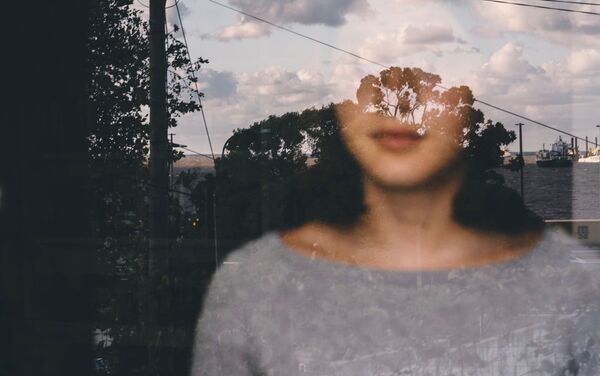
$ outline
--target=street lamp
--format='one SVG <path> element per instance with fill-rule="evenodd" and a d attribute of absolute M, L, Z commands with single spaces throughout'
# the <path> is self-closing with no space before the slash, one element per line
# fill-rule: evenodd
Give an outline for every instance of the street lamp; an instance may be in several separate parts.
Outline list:
<path fill-rule="evenodd" d="M 226 140 L 223 146 L 222 151 L 220 158 L 224 158 L 225 154 L 225 151 L 229 144 L 237 135 L 238 134 L 234 134 Z M 268 128 L 261 128 L 257 130 L 260 135 L 270 134 L 271 130 Z M 257 131 L 256 127 L 255 129 L 250 129 L 253 133 Z"/>
<path fill-rule="evenodd" d="M 221 156 L 220 154 L 220 159 L 223 159 L 225 154 L 225 151 L 229 143 L 235 136 L 235 134 L 234 134 L 226 140 L 223 146 Z"/>
<path fill-rule="evenodd" d="M 216 267 L 218 267 L 219 262 L 218 245 L 218 229 L 217 220 L 218 222 L 217 213 L 217 200 L 216 183 L 212 190 L 213 212 L 213 229 L 215 260 Z M 213 160 L 215 171 L 216 179 L 220 179 L 220 174 L 217 170 L 216 161 L 216 157 L 214 158 L 187 148 L 187 145 L 182 145 L 173 143 L 171 139 L 172 147 L 183 148 L 181 149 L 187 150 L 197 155 L 203 156 Z M 234 133 L 234 134 L 226 140 L 223 146 L 221 156 L 220 155 L 221 162 L 224 161 L 225 152 L 230 142 L 238 135 Z M 259 128 L 258 131 L 260 135 L 265 135 L 271 133 L 271 130 L 268 128 Z M 250 131 L 255 132 L 258 130 L 255 128 Z M 261 224 L 263 221 L 262 216 L 261 218 Z M 262 194 L 261 195 L 261 199 L 263 199 Z M 221 173 L 223 170 L 221 168 Z M 264 227 L 264 224 L 261 225 Z"/>
<path fill-rule="evenodd" d="M 524 124 L 522 123 L 518 123 L 515 125 L 519 127 L 519 154 L 520 162 L 519 160 L 520 170 L 520 188 L 521 198 L 524 202 L 525 201 L 524 194 L 524 167 L 523 146 L 522 127 Z"/>
<path fill-rule="evenodd" d="M 600 138 L 600 125 L 596 125 L 596 126 L 598 129 L 598 137 L 596 140 L 596 151 L 598 155 L 597 155 L 599 159 L 598 163 L 599 179 L 599 183 L 600 181 L 600 150 L 598 147 L 598 141 Z M 599 207 L 599 211 L 600 209 L 600 189 L 599 191 L 598 201 Z"/>
<path fill-rule="evenodd" d="M 217 170 L 216 165 L 216 159 L 215 162 L 215 171 L 217 180 L 223 177 L 225 171 L 224 166 L 225 156 L 225 152 L 228 147 L 230 143 L 235 137 L 240 137 L 236 132 L 232 136 L 227 139 L 223 145 L 222 151 L 221 155 L 219 159 L 220 166 L 220 170 Z M 260 198 L 261 202 L 260 216 L 261 226 L 261 230 L 264 230 L 266 227 L 266 216 L 264 216 L 263 211 L 264 211 L 265 195 L 264 191 L 261 184 Z M 261 136 L 271 134 L 271 128 L 261 128 L 250 128 L 248 131 L 252 133 L 257 133 Z M 217 228 L 216 205 L 215 203 L 214 211 L 215 215 L 214 219 L 215 233 L 215 238 L 216 240 Z M 213 190 L 213 201 L 216 202 L 216 186 Z M 265 176 L 264 169 L 261 167 L 261 181 Z M 215 259 L 217 259 L 217 253 L 215 253 Z"/>

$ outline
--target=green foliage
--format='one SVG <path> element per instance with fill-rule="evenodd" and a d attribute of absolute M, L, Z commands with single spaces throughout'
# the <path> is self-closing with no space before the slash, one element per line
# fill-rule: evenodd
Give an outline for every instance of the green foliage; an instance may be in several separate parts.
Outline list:
<path fill-rule="evenodd" d="M 437 75 L 425 72 L 418 68 L 407 68 L 391 67 L 380 72 L 380 76 L 369 75 L 363 78 L 357 92 L 358 105 L 364 111 L 373 111 L 386 116 L 397 117 L 402 120 L 415 120 L 415 115 L 418 110 L 427 107 L 427 103 L 436 100 L 439 94 L 434 90 L 442 79 Z"/>
<path fill-rule="evenodd" d="M 466 149 L 471 165 L 476 166 L 474 169 L 478 171 L 487 172 L 491 169 L 502 166 L 503 160 L 502 155 L 501 146 L 511 144 L 516 138 L 515 133 L 511 131 L 507 131 L 503 125 L 498 122 L 494 123 L 489 120 L 483 124 L 477 136 L 469 137 L 469 144 Z"/>
<path fill-rule="evenodd" d="M 501 123 L 494 123 L 490 120 L 485 121 L 484 114 L 479 110 L 474 108 L 475 98 L 469 87 L 463 86 L 440 90 L 441 78 L 437 75 L 426 72 L 418 68 L 406 68 L 392 67 L 381 71 L 379 77 L 369 75 L 363 78 L 357 91 L 358 110 L 365 112 L 373 112 L 385 116 L 398 118 L 401 122 L 419 126 L 424 133 L 431 128 L 448 135 L 448 142 L 454 142 L 463 145 L 467 159 L 471 165 L 470 173 L 475 173 L 484 180 L 489 177 L 489 170 L 502 165 L 502 146 L 510 144 L 517 138 L 513 131 L 507 131 Z M 458 126 L 463 127 L 463 133 L 458 135 L 450 130 Z"/>
<path fill-rule="evenodd" d="M 303 115 L 293 112 L 278 116 L 271 116 L 266 120 L 253 124 L 249 129 L 238 129 L 228 141 L 226 147 L 226 155 L 217 161 L 218 218 L 220 224 L 236 223 L 236 226 L 220 225 L 225 238 L 242 240 L 255 236 L 279 223 L 289 223 L 287 216 L 292 210 L 286 198 L 293 194 L 296 187 L 291 183 L 294 176 L 307 168 L 306 162 L 307 134 L 300 125 Z M 268 216 L 261 214 L 269 212 Z M 196 205 L 203 205 L 200 201 Z"/>
<path fill-rule="evenodd" d="M 88 41 L 88 58 L 90 69 L 90 85 L 89 96 L 93 119 L 90 132 L 90 150 L 93 162 L 101 161 L 127 168 L 140 168 L 146 163 L 149 150 L 149 124 L 148 120 L 149 92 L 149 56 L 148 25 L 141 17 L 140 11 L 132 10 L 125 2 L 114 0 L 99 0 L 92 12 L 90 34 Z M 195 79 L 194 74 L 207 60 L 200 58 L 193 62 L 189 61 L 185 45 L 171 33 L 167 38 L 167 55 L 169 71 L 167 107 L 170 115 L 169 126 L 175 127 L 180 116 L 200 109 L 191 85 Z M 173 159 L 181 158 L 181 154 L 174 153 Z M 172 33 L 179 31 L 176 26 Z"/>
<path fill-rule="evenodd" d="M 98 245 L 98 259 L 112 281 L 107 289 L 100 292 L 100 315 L 97 328 L 110 332 L 114 346 L 139 333 L 123 328 L 123 324 L 136 325 L 141 323 L 143 303 L 140 299 L 140 290 L 145 281 L 148 223 L 147 214 L 149 135 L 149 54 L 148 23 L 142 19 L 141 12 L 130 8 L 131 1 L 113 0 L 98 0 L 93 2 L 89 23 L 88 48 L 89 83 L 88 97 L 91 117 L 89 124 L 89 162 L 92 175 L 94 235 Z M 201 58 L 193 62 L 189 60 L 185 45 L 175 37 L 176 29 L 167 36 L 168 83 L 167 107 L 169 115 L 169 127 L 176 127 L 178 118 L 185 114 L 200 110 L 192 85 L 194 73 L 208 61 Z M 171 200 L 169 212 L 170 222 L 169 232 L 174 237 L 178 236 L 181 213 L 175 200 Z M 181 157 L 183 153 L 172 151 L 172 162 Z"/>
<path fill-rule="evenodd" d="M 370 75 L 363 78 L 357 91 L 357 104 L 351 101 L 274 116 L 254 124 L 249 129 L 237 129 L 227 143 L 228 153 L 217 162 L 218 222 L 221 235 L 227 239 L 239 239 L 240 243 L 270 229 L 292 227 L 310 220 L 320 220 L 339 225 L 351 224 L 364 211 L 360 168 L 342 143 L 337 113 L 372 112 L 418 126 L 425 132 L 432 128 L 448 135 L 448 142 L 456 142 L 463 147 L 462 156 L 467 167 L 467 180 L 457 199 L 455 211 L 459 221 L 470 226 L 500 231 L 517 232 L 529 226 L 534 218 L 524 207 L 518 195 L 504 186 L 502 177 L 494 169 L 502 166 L 502 147 L 515 141 L 515 133 L 505 129 L 502 124 L 485 119 L 484 114 L 474 107 L 475 99 L 467 85 L 438 91 L 441 78 L 417 68 L 404 68 L 392 67 L 381 72 L 379 77 Z M 307 166 L 307 154 L 317 159 Z M 455 132 L 458 125 L 463 132 Z"/>
<path fill-rule="evenodd" d="M 310 108 L 300 112 L 293 112 L 278 116 L 272 116 L 245 129 L 237 129 L 227 142 L 224 157 L 217 160 L 217 212 L 219 235 L 222 239 L 233 240 L 227 248 L 231 248 L 268 230 L 292 227 L 312 219 L 328 217 L 351 217 L 352 206 L 344 203 L 361 201 L 359 185 L 354 183 L 359 175 L 356 165 L 341 142 L 336 106 L 354 105 L 348 102 L 338 105 L 330 104 L 319 109 Z M 211 181 L 204 181 L 196 187 L 192 199 L 196 207 L 206 207 Z M 199 232 L 208 233 L 203 228 Z"/>

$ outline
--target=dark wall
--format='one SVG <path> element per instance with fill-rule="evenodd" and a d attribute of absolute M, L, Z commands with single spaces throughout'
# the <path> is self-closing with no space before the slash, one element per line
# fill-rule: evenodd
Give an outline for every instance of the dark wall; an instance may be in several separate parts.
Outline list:
<path fill-rule="evenodd" d="M 2 64 L 4 97 L 1 114 L 0 153 L 0 331 L 2 335 L 0 354 L 0 375 L 84 375 L 93 373 L 92 339 L 93 281 L 94 257 L 92 253 L 87 188 L 86 148 L 85 137 L 87 133 L 85 43 L 87 28 L 87 2 L 83 0 L 8 2 L 3 9 L 4 19 Z"/>

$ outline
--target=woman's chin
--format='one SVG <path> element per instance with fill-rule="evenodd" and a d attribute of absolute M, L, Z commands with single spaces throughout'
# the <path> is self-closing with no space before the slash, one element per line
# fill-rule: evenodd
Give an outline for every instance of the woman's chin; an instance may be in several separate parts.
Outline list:
<path fill-rule="evenodd" d="M 375 185 L 387 190 L 410 191 L 420 190 L 438 186 L 447 182 L 455 177 L 460 170 L 460 164 L 449 161 L 441 165 L 429 164 L 426 162 L 412 164 L 408 163 L 391 167 L 389 164 L 371 168 L 367 174 L 366 178 Z"/>

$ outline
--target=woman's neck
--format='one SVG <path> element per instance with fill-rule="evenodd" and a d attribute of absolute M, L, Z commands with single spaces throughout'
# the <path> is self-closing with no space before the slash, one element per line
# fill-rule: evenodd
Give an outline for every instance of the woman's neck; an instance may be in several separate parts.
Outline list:
<path fill-rule="evenodd" d="M 467 252 L 466 245 L 474 240 L 474 234 L 456 222 L 453 215 L 453 201 L 461 186 L 462 179 L 457 176 L 444 184 L 431 187 L 422 187 L 418 190 L 391 190 L 365 179 L 364 184 L 364 200 L 367 210 L 349 230 L 349 234 L 355 244 L 360 244 L 356 257 L 367 257 L 372 260 L 379 258 L 390 260 L 392 258 L 398 263 L 409 265 L 409 267 L 421 265 L 429 265 L 431 260 L 459 259 L 462 253 Z"/>
<path fill-rule="evenodd" d="M 453 201 L 462 184 L 462 176 L 457 176 L 444 184 L 426 188 L 422 187 L 418 190 L 389 190 L 365 179 L 364 186 L 364 200 L 367 210 L 352 226 L 341 228 L 317 222 L 310 223 L 284 235 L 284 240 L 292 247 L 310 255 L 375 268 L 405 270 L 430 270 L 482 265 L 488 264 L 518 256 L 532 247 L 539 238 L 540 234 L 525 234 L 521 236 L 511 237 L 493 233 L 486 233 L 465 227 L 456 221 L 453 214 Z"/>
<path fill-rule="evenodd" d="M 364 201 L 367 209 L 365 214 L 361 217 L 353 227 L 353 231 L 362 235 L 366 235 L 379 246 L 394 245 L 419 241 L 424 245 L 423 239 L 417 239 L 417 236 L 424 237 L 433 246 L 448 239 L 459 227 L 453 217 L 453 202 L 462 182 L 457 178 L 449 181 L 443 185 L 415 190 L 390 190 L 380 186 L 369 180 L 364 181 Z"/>

